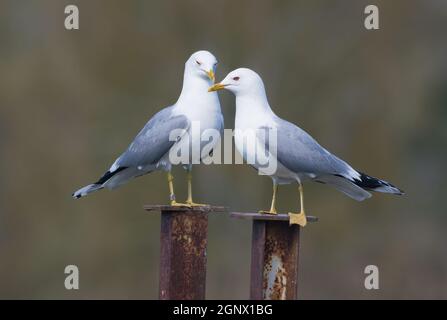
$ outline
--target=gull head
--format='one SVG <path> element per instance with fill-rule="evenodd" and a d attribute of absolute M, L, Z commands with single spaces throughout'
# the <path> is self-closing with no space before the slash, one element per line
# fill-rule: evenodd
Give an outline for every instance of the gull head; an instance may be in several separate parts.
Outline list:
<path fill-rule="evenodd" d="M 191 75 L 206 79 L 207 80 L 211 80 L 212 83 L 214 83 L 215 77 L 215 73 L 217 65 L 217 60 L 214 55 L 207 51 L 202 50 L 194 53 L 191 56 L 185 63 L 185 72 Z"/>
<path fill-rule="evenodd" d="M 240 68 L 230 72 L 221 82 L 216 84 L 212 86 L 208 89 L 209 92 L 214 91 L 225 89 L 235 94 L 236 96 L 241 95 L 253 94 L 256 95 L 260 94 L 264 94 L 265 91 L 263 82 L 261 78 L 257 73 L 250 69 L 246 68 Z"/>

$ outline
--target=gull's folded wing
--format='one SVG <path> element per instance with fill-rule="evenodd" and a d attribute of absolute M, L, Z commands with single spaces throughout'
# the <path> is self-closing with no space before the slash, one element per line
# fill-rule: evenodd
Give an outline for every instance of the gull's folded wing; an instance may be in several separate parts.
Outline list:
<path fill-rule="evenodd" d="M 139 133 L 127 149 L 116 161 L 114 166 L 119 167 L 135 167 L 156 164 L 170 149 L 177 140 L 170 141 L 170 134 L 175 130 L 180 133 L 186 133 L 190 125 L 189 119 L 182 115 L 173 115 L 171 106 L 160 111 L 149 120 L 149 121 Z"/>
<path fill-rule="evenodd" d="M 278 162 L 291 171 L 297 173 L 306 173 L 313 177 L 315 181 L 329 184 L 357 201 L 362 201 L 372 195 L 354 182 L 360 178 L 360 174 L 345 162 L 329 152 L 320 145 L 307 133 L 295 125 L 289 122 L 279 118 L 274 118 L 277 124 L 276 137 L 277 135 L 276 153 Z M 271 143 L 266 139 L 265 144 L 271 153 Z"/>
<path fill-rule="evenodd" d="M 350 176 L 359 174 L 345 162 L 332 154 L 325 149 L 306 132 L 293 124 L 278 117 L 274 119 L 277 125 L 276 135 L 277 137 L 276 151 L 278 161 L 287 168 L 293 172 L 306 173 L 311 173 L 316 175 L 327 174 L 338 174 Z M 274 150 L 268 141 L 267 139 L 266 146 L 270 150 Z"/>

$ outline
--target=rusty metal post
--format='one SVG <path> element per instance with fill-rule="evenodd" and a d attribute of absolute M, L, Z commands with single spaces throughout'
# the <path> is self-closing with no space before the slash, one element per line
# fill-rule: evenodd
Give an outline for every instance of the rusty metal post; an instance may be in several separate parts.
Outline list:
<path fill-rule="evenodd" d="M 250 299 L 255 300 L 296 300 L 298 291 L 298 262 L 300 246 L 300 227 L 296 225 L 289 225 L 289 218 L 287 214 L 270 215 L 255 213 L 239 213 L 235 212 L 230 215 L 237 218 L 253 219 L 252 240 Z M 307 216 L 308 222 L 316 222 L 317 218 Z"/>
<path fill-rule="evenodd" d="M 208 215 L 209 212 L 220 212 L 226 209 L 222 207 L 206 206 L 193 208 L 163 205 L 145 205 L 144 209 L 150 211 L 161 211 L 160 260 L 159 297 L 162 300 L 205 300 L 206 276 L 206 262 Z"/>

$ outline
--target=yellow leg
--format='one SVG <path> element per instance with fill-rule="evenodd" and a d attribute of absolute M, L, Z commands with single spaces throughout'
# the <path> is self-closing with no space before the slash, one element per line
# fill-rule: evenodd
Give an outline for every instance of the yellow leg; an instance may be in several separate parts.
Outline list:
<path fill-rule="evenodd" d="M 304 203 L 303 188 L 300 182 L 299 186 L 300 200 L 300 212 L 298 213 L 288 212 L 289 217 L 289 221 L 290 225 L 295 224 L 299 225 L 303 227 L 307 225 L 307 221 L 304 209 Z"/>
<path fill-rule="evenodd" d="M 188 197 L 186 201 L 186 203 L 187 205 L 192 207 L 195 206 L 209 206 L 206 204 L 194 203 L 192 197 L 192 173 L 189 169 L 187 173 L 188 189 Z"/>
<path fill-rule="evenodd" d="M 167 174 L 167 178 L 169 187 L 170 197 L 170 205 L 173 206 L 186 206 L 186 204 L 184 204 L 176 202 L 173 183 L 174 178 L 170 171 Z"/>
<path fill-rule="evenodd" d="M 273 194 L 272 198 L 271 207 L 269 211 L 262 210 L 258 212 L 260 213 L 265 214 L 277 214 L 276 207 L 276 196 L 278 188 L 278 186 L 274 181 L 273 183 Z"/>

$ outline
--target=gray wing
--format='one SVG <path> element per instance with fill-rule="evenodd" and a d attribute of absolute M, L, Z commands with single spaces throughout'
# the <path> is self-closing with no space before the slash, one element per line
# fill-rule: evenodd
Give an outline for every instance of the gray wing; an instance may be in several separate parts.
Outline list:
<path fill-rule="evenodd" d="M 353 170 L 347 163 L 333 155 L 320 145 L 306 132 L 295 125 L 276 116 L 275 120 L 277 123 L 277 161 L 288 169 L 296 173 L 311 173 L 316 175 L 337 174 L 345 175 L 350 174 Z M 268 141 L 266 145 L 270 148 Z"/>
<path fill-rule="evenodd" d="M 161 110 L 150 119 L 127 149 L 117 160 L 115 164 L 120 167 L 133 167 L 145 165 L 156 164 L 170 149 L 176 141 L 170 141 L 169 136 L 170 132 L 175 129 L 188 130 L 190 123 L 188 119 L 182 115 L 173 115 L 172 112 L 173 106 Z"/>

